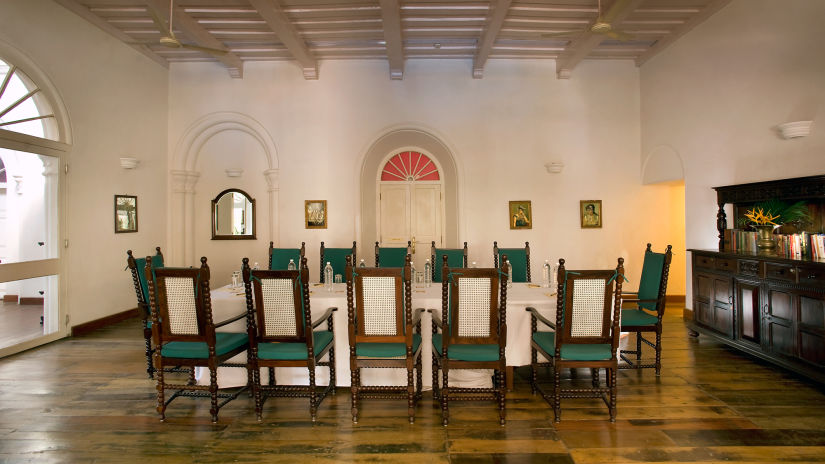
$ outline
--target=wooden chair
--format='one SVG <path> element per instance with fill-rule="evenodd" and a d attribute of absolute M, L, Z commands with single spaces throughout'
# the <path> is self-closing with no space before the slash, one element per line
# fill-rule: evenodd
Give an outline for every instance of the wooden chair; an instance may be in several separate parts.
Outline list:
<path fill-rule="evenodd" d="M 672 257 L 671 245 L 667 246 L 665 253 L 655 253 L 651 251 L 651 244 L 648 243 L 645 251 L 642 271 L 639 283 L 638 292 L 631 292 L 623 293 L 623 303 L 630 303 L 633 307 L 621 310 L 621 332 L 636 332 L 636 350 L 620 350 L 620 357 L 625 363 L 621 364 L 618 368 L 655 368 L 655 373 L 658 377 L 661 372 L 661 345 L 662 321 L 666 304 L 666 291 L 670 265 Z M 655 349 L 655 363 L 643 363 L 641 357 L 643 343 Z M 642 336 L 643 332 L 655 332 L 655 344 Z M 634 360 L 625 355 L 636 355 Z"/>
<path fill-rule="evenodd" d="M 333 316 L 337 308 L 329 308 L 316 322 L 312 322 L 308 284 L 309 273 L 305 256 L 300 263 L 300 270 L 250 270 L 248 258 L 243 258 L 242 267 L 248 312 L 254 315 L 248 328 L 250 353 L 253 377 L 252 382 L 257 420 L 261 421 L 263 404 L 269 396 L 296 397 L 308 397 L 311 419 L 315 423 L 318 406 L 329 393 L 334 394 L 336 381 Z M 303 367 L 308 369 L 309 385 L 278 385 L 274 380 L 274 367 Z M 315 369 L 317 365 L 329 368 L 329 384 L 319 390 L 316 386 Z M 270 385 L 261 385 L 260 367 L 267 367 L 270 371 Z M 325 322 L 327 330 L 314 330 Z M 327 354 L 329 360 L 321 361 Z"/>
<path fill-rule="evenodd" d="M 157 410 L 164 422 L 166 407 L 178 396 L 197 397 L 209 397 L 211 401 L 210 411 L 213 422 L 217 422 L 218 410 L 248 387 L 242 387 L 235 392 L 218 393 L 217 368 L 234 356 L 248 349 L 248 333 L 216 332 L 216 328 L 244 318 L 250 323 L 251 314 L 243 314 L 218 324 L 213 323 L 209 282 L 210 274 L 206 258 L 201 257 L 201 268 L 153 268 L 148 264 L 152 257 L 147 257 L 147 264 L 143 271 L 148 284 L 152 321 L 152 332 L 154 344 L 153 360 L 157 382 Z M 167 383 L 164 373 L 166 366 L 208 367 L 210 374 L 210 385 L 195 385 L 191 380 L 185 384 Z M 171 389 L 175 392 L 165 401 L 166 389 Z M 252 379 L 252 372 L 247 361 L 249 384 Z M 219 398 L 224 400 L 219 404 Z"/>
<path fill-rule="evenodd" d="M 561 417 L 560 398 L 601 398 L 609 408 L 610 422 L 615 422 L 616 410 L 616 373 L 618 366 L 616 353 L 619 340 L 619 313 L 621 305 L 623 274 L 623 258 L 618 258 L 618 266 L 613 270 L 567 271 L 563 259 L 559 259 L 557 305 L 555 324 L 543 316 L 534 308 L 526 308 L 531 314 L 532 339 L 531 344 L 531 386 L 533 392 L 539 391 L 544 399 L 553 406 L 555 421 L 559 422 Z M 566 369 L 591 368 L 592 378 L 590 387 L 574 383 L 571 388 L 561 389 L 560 372 Z M 540 367 L 551 367 L 553 371 L 553 394 L 546 393 L 538 383 L 537 372 Z M 599 380 L 599 371 L 602 367 L 606 370 L 606 385 L 602 386 Z M 539 323 L 555 331 L 538 331 Z M 539 352 L 548 362 L 537 362 Z"/>
<path fill-rule="evenodd" d="M 346 269 L 348 312 L 348 330 L 351 377 L 352 418 L 354 423 L 358 422 L 360 398 L 406 398 L 410 423 L 414 423 L 416 402 L 422 397 L 420 320 L 423 309 L 412 310 L 410 255 L 406 256 L 404 268 L 355 268 L 348 256 Z M 366 386 L 361 384 L 361 368 L 405 368 L 407 372 L 407 386 Z"/>
<path fill-rule="evenodd" d="M 156 247 L 156 255 L 146 258 L 134 258 L 131 250 L 127 250 L 127 266 L 131 273 L 137 298 L 137 306 L 142 322 L 143 334 L 145 341 L 145 353 L 147 361 L 147 372 L 150 379 L 154 379 L 154 368 L 152 362 L 152 356 L 153 352 L 152 345 L 151 313 L 149 305 L 148 284 L 143 271 L 148 262 L 151 268 L 160 268 L 164 267 L 164 262 L 160 247 Z"/>
<path fill-rule="evenodd" d="M 432 341 L 433 349 L 433 397 L 440 401 L 442 409 L 442 424 L 446 426 L 449 420 L 449 402 L 456 400 L 491 400 L 499 402 L 500 425 L 505 425 L 505 408 L 506 386 L 505 380 L 506 360 L 505 356 L 506 340 L 506 306 L 507 276 L 494 268 L 448 268 L 448 256 L 442 256 L 442 314 L 432 311 L 433 329 Z M 456 369 L 494 369 L 492 388 L 462 388 L 449 386 L 449 372 Z M 438 373 L 441 369 L 442 388 L 438 384 Z"/>
<path fill-rule="evenodd" d="M 375 267 L 404 267 L 406 260 L 406 256 L 410 255 L 411 245 L 411 241 L 408 241 L 407 248 L 393 247 L 379 247 L 379 242 L 375 241 Z M 358 263 L 354 263 L 355 266 Z"/>
<path fill-rule="evenodd" d="M 333 268 L 333 275 L 339 274 L 343 274 L 346 267 L 346 257 L 351 255 L 353 263 L 357 263 L 356 258 L 356 243 L 354 240 L 351 248 L 326 248 L 324 243 L 322 240 L 320 247 L 320 283 L 325 283 L 324 269 L 327 262 L 330 262 Z"/>
<path fill-rule="evenodd" d="M 291 259 L 298 270 L 301 262 L 305 255 L 305 242 L 302 242 L 300 248 L 274 248 L 272 240 L 269 243 L 269 262 L 268 269 L 273 270 L 287 270 Z"/>
<path fill-rule="evenodd" d="M 512 282 L 531 282 L 530 261 L 530 253 L 529 242 L 525 242 L 525 248 L 498 248 L 496 240 L 494 243 L 493 251 L 494 255 L 494 266 L 501 269 L 502 256 L 507 255 L 513 269 L 511 278 Z"/>
<path fill-rule="evenodd" d="M 452 268 L 464 268 L 468 267 L 468 251 L 467 242 L 464 242 L 464 246 L 463 249 L 458 249 L 436 248 L 435 241 L 432 241 L 431 248 L 431 262 L 432 282 L 439 283 L 441 282 L 441 274 L 440 263 L 442 263 L 443 256 L 447 256 L 448 262 L 448 266 Z"/>

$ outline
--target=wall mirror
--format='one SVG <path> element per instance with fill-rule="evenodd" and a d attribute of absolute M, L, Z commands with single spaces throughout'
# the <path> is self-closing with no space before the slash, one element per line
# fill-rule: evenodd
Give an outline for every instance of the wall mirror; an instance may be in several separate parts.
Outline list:
<path fill-rule="evenodd" d="M 212 201 L 212 240 L 249 240 L 256 239 L 255 228 L 255 201 L 245 192 L 239 189 L 227 189 L 218 194 Z"/>

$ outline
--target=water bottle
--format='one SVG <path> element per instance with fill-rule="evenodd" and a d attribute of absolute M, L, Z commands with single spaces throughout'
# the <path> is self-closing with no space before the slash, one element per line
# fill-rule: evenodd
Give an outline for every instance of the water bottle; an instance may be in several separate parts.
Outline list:
<path fill-rule="evenodd" d="M 471 266 L 469 267 L 473 268 L 477 268 L 477 264 L 474 260 L 472 263 L 471 261 Z"/>
<path fill-rule="evenodd" d="M 294 261 L 294 259 L 290 259 L 289 263 L 288 264 L 287 270 L 296 270 L 296 265 Z"/>
<path fill-rule="evenodd" d="M 542 270 L 542 282 L 543 280 L 542 286 L 549 289 L 551 282 L 551 267 L 549 263 L 549 260 L 545 260 Z"/>
<path fill-rule="evenodd" d="M 330 262 L 327 262 L 324 271 L 324 276 L 325 286 L 327 290 L 331 292 L 333 289 L 333 268 Z"/>
<path fill-rule="evenodd" d="M 363 259 L 361 259 L 358 267 L 361 268 L 366 268 L 365 260 Z"/>
<path fill-rule="evenodd" d="M 505 260 L 504 272 L 508 275 L 507 288 L 512 288 L 513 280 L 512 270 L 512 266 L 510 263 L 509 258 L 506 262 Z"/>
<path fill-rule="evenodd" d="M 425 285 L 426 287 L 430 287 L 431 286 L 432 278 L 432 271 L 430 261 L 428 258 L 425 263 L 425 267 L 424 272 L 425 273 L 424 278 Z"/>
<path fill-rule="evenodd" d="M 411 281 L 413 284 L 414 286 L 417 282 L 416 281 L 416 270 L 415 265 L 412 261 L 411 264 L 411 275 L 410 277 Z"/>
<path fill-rule="evenodd" d="M 252 269 L 254 270 L 258 270 L 259 268 L 259 263 L 257 262 L 255 262 Z"/>

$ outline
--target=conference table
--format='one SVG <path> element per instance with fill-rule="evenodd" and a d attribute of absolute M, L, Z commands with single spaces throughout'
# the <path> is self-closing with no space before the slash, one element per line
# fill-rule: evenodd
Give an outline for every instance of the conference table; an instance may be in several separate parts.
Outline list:
<path fill-rule="evenodd" d="M 533 307 L 551 320 L 555 320 L 556 296 L 553 288 L 544 288 L 537 284 L 514 283 L 507 290 L 506 313 L 507 332 L 506 363 L 510 372 L 512 367 L 529 365 L 531 361 L 530 341 L 531 335 L 530 315 L 524 308 Z M 313 315 L 321 316 L 329 307 L 338 308 L 334 315 L 336 381 L 338 386 L 350 386 L 350 380 L 346 283 L 334 283 L 330 292 L 323 284 L 310 284 L 310 307 Z M 226 320 L 246 312 L 246 302 L 243 286 L 233 288 L 226 286 L 211 291 L 213 320 L 217 322 Z M 425 389 L 430 389 L 432 382 L 432 336 L 431 313 L 425 310 L 421 318 L 422 352 L 422 378 Z M 420 284 L 414 284 L 412 290 L 412 307 L 441 312 L 441 283 L 432 283 L 430 287 Z M 365 385 L 376 384 L 406 384 L 406 369 L 362 369 L 362 381 Z M 450 382 L 468 386 L 486 385 L 490 382 L 489 371 L 451 371 Z M 218 386 L 223 388 L 246 385 L 247 381 L 246 369 L 222 367 L 218 371 Z M 307 368 L 276 368 L 276 381 L 280 384 L 308 384 Z M 246 332 L 246 320 L 242 319 L 218 329 L 227 332 Z M 316 383 L 322 385 L 328 383 L 328 368 L 316 368 Z M 196 375 L 199 384 L 208 384 L 209 377 L 207 368 L 198 368 Z M 242 353 L 228 362 L 246 363 L 246 353 Z M 322 324 L 317 329 L 326 331 L 326 324 Z M 262 375 L 262 382 L 268 378 Z"/>

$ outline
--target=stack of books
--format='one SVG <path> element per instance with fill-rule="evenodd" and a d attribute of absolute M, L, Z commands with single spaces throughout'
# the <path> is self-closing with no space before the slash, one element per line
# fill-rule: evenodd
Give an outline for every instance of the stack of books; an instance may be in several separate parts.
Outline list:
<path fill-rule="evenodd" d="M 810 257 L 814 259 L 825 260 L 825 234 L 810 234 L 806 232 L 794 234 L 778 234 L 771 236 L 776 244 L 774 252 L 778 255 L 798 259 L 804 257 Z M 757 233 L 738 229 L 726 229 L 724 236 L 726 243 L 726 251 L 741 252 L 757 252 Z"/>

